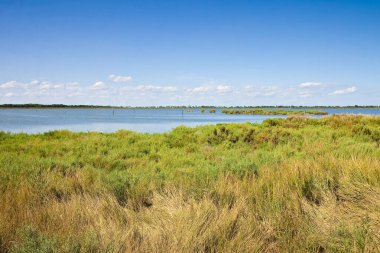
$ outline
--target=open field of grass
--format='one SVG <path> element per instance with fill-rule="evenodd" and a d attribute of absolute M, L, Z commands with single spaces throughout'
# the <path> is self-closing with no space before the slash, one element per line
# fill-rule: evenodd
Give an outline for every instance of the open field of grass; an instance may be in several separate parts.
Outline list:
<path fill-rule="evenodd" d="M 124 131 L 109 134 L 101 133 L 78 133 L 58 131 L 35 135 L 0 133 L 0 252 L 319 252 L 380 252 L 380 116 L 348 116 L 341 115 L 315 119 L 300 117 L 291 117 L 287 119 L 270 119 L 261 124 L 221 124 L 193 128 L 179 127 L 166 134 L 146 134 Z"/>
<path fill-rule="evenodd" d="M 269 110 L 257 109 L 254 109 L 250 110 L 222 110 L 222 113 L 227 114 L 240 114 L 259 115 L 327 115 L 328 113 L 324 111 L 312 110 Z"/>

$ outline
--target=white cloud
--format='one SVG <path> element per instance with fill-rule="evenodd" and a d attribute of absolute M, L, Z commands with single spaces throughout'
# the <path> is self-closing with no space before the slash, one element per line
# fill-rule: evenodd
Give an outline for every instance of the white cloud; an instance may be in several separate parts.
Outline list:
<path fill-rule="evenodd" d="M 52 85 L 48 83 L 45 83 L 41 84 L 38 88 L 42 90 L 48 90 L 52 88 Z"/>
<path fill-rule="evenodd" d="M 77 91 L 81 89 L 80 85 L 78 84 L 80 83 L 75 82 L 72 82 L 65 84 L 65 88 L 66 90 Z"/>
<path fill-rule="evenodd" d="M 151 91 L 168 92 L 174 92 L 178 90 L 178 88 L 171 86 L 163 86 L 145 85 L 140 85 L 135 88 L 132 90 L 143 91 L 148 91 L 153 92 Z"/>
<path fill-rule="evenodd" d="M 198 94 L 212 93 L 211 92 L 216 93 L 223 94 L 234 91 L 233 90 L 232 87 L 227 85 L 220 85 L 216 86 L 201 86 L 193 88 L 189 88 L 185 90 L 189 93 Z"/>
<path fill-rule="evenodd" d="M 32 80 L 30 83 L 30 84 L 35 85 L 40 83 L 40 81 L 36 80 Z"/>
<path fill-rule="evenodd" d="M 209 86 L 198 86 L 200 87 L 191 88 L 187 89 L 188 92 L 193 93 L 205 93 L 209 92 L 213 90 L 213 87 Z"/>
<path fill-rule="evenodd" d="M 298 92 L 298 95 L 301 97 L 305 98 L 310 96 L 315 93 L 313 92 L 315 91 L 307 90 L 302 90 Z"/>
<path fill-rule="evenodd" d="M 57 84 L 53 84 L 49 82 L 45 81 L 41 83 L 40 84 L 38 87 L 38 89 L 42 90 L 46 90 L 59 89 L 63 87 L 63 85 Z"/>
<path fill-rule="evenodd" d="M 354 86 L 344 89 L 337 90 L 329 94 L 332 95 L 336 95 L 347 94 L 356 92 L 358 90 L 357 87 Z"/>
<path fill-rule="evenodd" d="M 111 74 L 110 76 L 109 74 L 109 79 L 113 81 L 114 82 L 127 82 L 132 80 L 132 77 L 130 76 L 123 76 Z"/>
<path fill-rule="evenodd" d="M 222 94 L 227 93 L 232 91 L 232 87 L 225 85 L 218 85 L 216 88 L 216 90 L 217 92 Z"/>
<path fill-rule="evenodd" d="M 104 82 L 100 81 L 96 81 L 91 87 L 90 85 L 90 89 L 93 90 L 103 90 L 107 89 L 106 84 L 105 86 Z"/>
<path fill-rule="evenodd" d="M 15 96 L 13 95 L 15 94 L 10 92 L 8 93 L 7 93 L 3 96 L 7 98 Z"/>
<path fill-rule="evenodd" d="M 316 82 L 304 82 L 300 84 L 299 83 L 298 87 L 303 88 L 318 87 L 322 86 L 322 83 Z"/>
<path fill-rule="evenodd" d="M 130 85 L 126 84 L 121 86 L 99 80 L 93 83 L 83 84 L 75 82 L 57 83 L 48 81 L 34 80 L 22 83 L 23 82 L 12 81 L 0 84 L 0 100 L 7 101 L 7 103 L 55 103 L 78 104 L 85 102 L 95 104 L 144 105 L 179 105 L 188 104 L 209 105 L 213 104 L 228 105 L 277 104 L 293 104 L 306 103 L 310 104 L 337 103 L 338 99 L 332 101 L 332 97 L 326 95 L 324 85 L 304 83 L 298 85 L 286 86 L 267 85 L 265 86 L 234 86 L 226 84 L 219 84 L 214 82 L 192 87 L 163 85 Z M 356 92 L 358 88 L 354 86 L 335 90 L 328 95 L 336 95 Z"/>
<path fill-rule="evenodd" d="M 17 82 L 15 81 L 8 81 L 10 82 L 6 82 L 2 84 L 0 84 L 0 88 L 2 89 L 6 89 L 13 88 L 17 87 Z"/>

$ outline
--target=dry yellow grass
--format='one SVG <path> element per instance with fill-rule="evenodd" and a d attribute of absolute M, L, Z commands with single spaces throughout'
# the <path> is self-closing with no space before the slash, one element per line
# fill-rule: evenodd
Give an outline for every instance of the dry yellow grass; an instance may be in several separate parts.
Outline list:
<path fill-rule="evenodd" d="M 165 164 L 173 169 L 178 168 L 173 177 L 169 173 L 164 181 L 155 182 L 153 176 L 145 183 L 125 192 L 126 203 L 120 201 L 118 195 L 103 184 L 95 171 L 79 168 L 63 174 L 52 168 L 40 171 L 42 181 L 31 180 L 27 174 L 12 179 L 10 174 L 4 172 L 0 196 L 0 229 L 1 251 L 8 252 L 380 252 L 380 160 L 379 143 L 372 133 L 380 127 L 380 117 L 348 116 L 338 116 L 319 120 L 291 119 L 280 121 L 280 125 L 272 126 L 271 130 L 292 131 L 290 136 L 282 134 L 278 140 L 268 136 L 262 144 L 249 142 L 240 144 L 226 137 L 226 141 L 204 144 L 202 140 L 208 139 L 201 136 L 195 142 L 202 147 L 197 151 L 205 161 L 215 164 L 219 172 L 194 179 L 189 168 L 195 170 L 197 166 L 204 166 L 211 171 L 208 165 L 199 161 L 191 166 L 186 158 L 170 156 L 179 162 L 165 160 Z M 257 162 L 257 168 L 252 170 L 236 171 L 236 167 L 253 166 L 248 157 Z M 258 133 L 254 141 L 261 142 L 260 136 L 268 127 L 257 129 L 253 126 Z M 191 155 L 188 150 L 191 142 L 175 151 Z M 366 129 L 362 135 L 355 130 L 360 127 L 371 129 L 371 136 Z M 38 139 L 38 145 L 44 145 L 42 136 L 28 137 Z M 237 154 L 233 164 L 228 160 L 232 154 Z M 277 145 L 268 147 L 267 142 L 273 140 Z M 58 137 L 54 135 L 53 140 L 61 144 Z M 4 159 L 2 159 L 2 170 L 6 169 Z M 146 166 L 151 165 L 142 157 Z M 212 126 L 209 135 L 214 136 Z M 176 176 L 180 176 L 181 180 L 175 181 Z M 228 153 L 217 153 L 228 149 Z M 37 155 L 33 154 L 28 158 L 32 159 Z M 165 151 L 170 154 L 172 147 Z M 236 128 L 236 133 L 243 130 Z"/>

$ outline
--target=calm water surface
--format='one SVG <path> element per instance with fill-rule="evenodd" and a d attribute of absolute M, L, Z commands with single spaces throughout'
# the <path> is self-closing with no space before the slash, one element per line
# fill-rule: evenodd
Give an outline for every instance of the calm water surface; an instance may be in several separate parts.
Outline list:
<path fill-rule="evenodd" d="M 168 131 L 180 125 L 193 126 L 208 124 L 239 122 L 262 122 L 264 119 L 285 117 L 287 116 L 239 115 L 227 115 L 221 113 L 221 109 L 217 109 L 215 113 L 201 113 L 200 109 L 195 109 L 190 111 L 179 109 L 0 109 L 0 131 L 35 133 L 57 130 L 67 129 L 68 130 L 85 132 L 89 131 L 112 132 L 122 129 L 151 133 Z M 331 114 L 363 114 L 380 115 L 380 109 L 359 109 L 321 109 Z"/>

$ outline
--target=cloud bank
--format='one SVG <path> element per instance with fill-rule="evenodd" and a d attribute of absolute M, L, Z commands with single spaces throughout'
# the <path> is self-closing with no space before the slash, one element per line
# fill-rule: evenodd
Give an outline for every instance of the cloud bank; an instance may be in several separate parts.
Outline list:
<path fill-rule="evenodd" d="M 0 103 L 41 103 L 48 104 L 52 103 L 75 104 L 120 105 L 138 106 L 153 105 L 259 105 L 265 104 L 269 105 L 282 104 L 319 104 L 328 101 L 328 95 L 336 95 L 347 94 L 356 92 L 358 88 L 354 86 L 343 89 L 336 89 L 318 82 L 304 82 L 299 84 L 287 86 L 271 85 L 257 85 L 235 86 L 215 82 L 202 85 L 183 87 L 172 85 L 163 85 L 126 83 L 133 79 L 129 76 L 123 76 L 109 75 L 109 81 L 98 80 L 88 84 L 81 84 L 77 82 L 57 83 L 44 80 L 32 80 L 29 82 L 7 81 L 0 84 Z M 337 100 L 329 100 L 334 102 Z"/>

